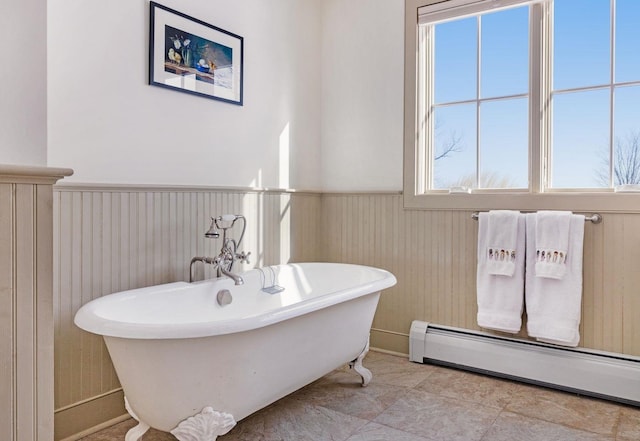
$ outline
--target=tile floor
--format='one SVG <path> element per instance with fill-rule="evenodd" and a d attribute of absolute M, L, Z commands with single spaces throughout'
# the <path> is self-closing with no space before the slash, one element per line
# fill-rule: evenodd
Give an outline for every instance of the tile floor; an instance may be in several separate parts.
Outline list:
<path fill-rule="evenodd" d="M 359 385 L 359 376 L 346 367 L 335 371 L 315 382 L 244 419 L 227 435 L 219 437 L 218 441 L 583 441 L 590 440 L 625 441 L 640 441 L 640 409 L 447 368 L 411 363 L 405 358 L 370 351 L 363 364 L 373 372 L 373 381 L 365 389 Z M 135 424 L 132 419 L 87 437 L 81 441 L 122 441 L 127 430 Z M 151 430 L 143 436 L 142 441 L 176 441 L 171 434 Z"/>

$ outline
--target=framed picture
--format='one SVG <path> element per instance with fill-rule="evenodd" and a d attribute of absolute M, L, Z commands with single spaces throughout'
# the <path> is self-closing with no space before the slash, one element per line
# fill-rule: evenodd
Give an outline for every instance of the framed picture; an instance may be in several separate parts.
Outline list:
<path fill-rule="evenodd" d="M 227 31 L 151 1 L 150 6 L 149 84 L 239 105 L 243 105 L 243 38 Z"/>

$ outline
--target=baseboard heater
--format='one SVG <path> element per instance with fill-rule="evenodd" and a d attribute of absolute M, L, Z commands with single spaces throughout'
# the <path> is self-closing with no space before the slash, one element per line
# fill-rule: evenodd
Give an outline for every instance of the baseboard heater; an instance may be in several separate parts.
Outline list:
<path fill-rule="evenodd" d="M 640 407 L 640 357 L 635 357 L 592 350 L 567 348 L 535 342 L 499 336 L 487 333 L 436 325 L 417 320 L 412 322 L 410 334 L 410 360 L 416 362 L 444 365 L 571 392 L 615 401 Z"/>

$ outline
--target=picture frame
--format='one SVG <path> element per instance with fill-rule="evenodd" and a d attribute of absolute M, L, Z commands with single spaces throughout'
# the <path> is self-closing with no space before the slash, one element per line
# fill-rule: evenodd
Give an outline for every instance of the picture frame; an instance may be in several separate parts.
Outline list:
<path fill-rule="evenodd" d="M 149 73 L 149 84 L 238 105 L 243 106 L 243 53 L 244 39 L 240 36 L 152 1 L 150 6 Z"/>

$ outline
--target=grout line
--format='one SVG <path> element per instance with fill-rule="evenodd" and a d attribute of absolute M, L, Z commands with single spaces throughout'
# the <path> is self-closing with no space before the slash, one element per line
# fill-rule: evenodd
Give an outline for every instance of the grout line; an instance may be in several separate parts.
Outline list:
<path fill-rule="evenodd" d="M 495 424 L 498 419 L 503 413 L 505 410 L 506 404 L 498 413 L 491 423 L 489 424 L 478 441 L 491 441 L 488 439 L 485 440 L 486 435 L 487 436 L 491 429 Z"/>

